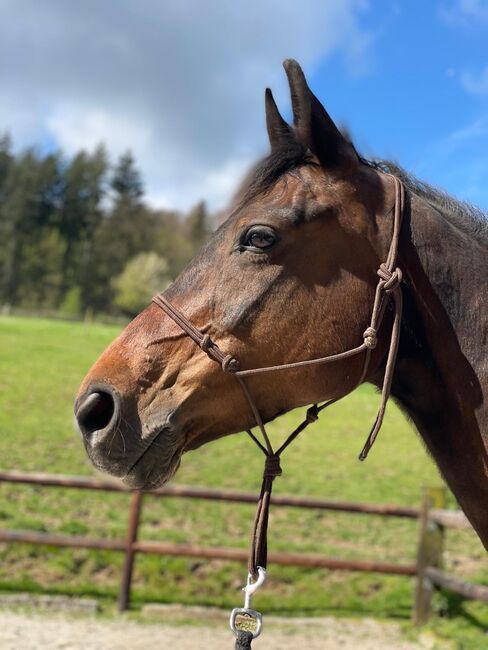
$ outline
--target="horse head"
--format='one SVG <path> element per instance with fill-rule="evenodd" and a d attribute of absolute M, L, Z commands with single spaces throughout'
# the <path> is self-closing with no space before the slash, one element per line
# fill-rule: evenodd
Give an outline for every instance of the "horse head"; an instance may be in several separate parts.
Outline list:
<path fill-rule="evenodd" d="M 282 364 L 331 355 L 357 346 L 369 321 L 377 283 L 376 269 L 385 258 L 391 238 L 391 210 L 395 199 L 390 180 L 362 162 L 348 138 L 343 135 L 308 86 L 300 66 L 294 61 L 284 62 L 290 87 L 294 121 L 292 127 L 281 117 L 269 88 L 265 96 L 267 128 L 271 147 L 269 155 L 254 168 L 232 201 L 227 219 L 163 295 L 197 328 L 211 337 L 225 353 L 238 360 L 242 369 Z M 176 471 L 183 453 L 220 437 L 247 429 L 255 424 L 252 411 L 232 373 L 224 373 L 156 304 L 151 304 L 128 325 L 92 367 L 83 382 L 76 401 L 75 412 L 88 454 L 96 467 L 123 478 L 133 487 L 154 487 L 168 480 Z M 296 368 L 277 374 L 258 375 L 248 378 L 248 388 L 264 422 L 296 407 L 343 395 L 357 385 L 364 362 L 357 355 L 329 365 Z M 371 357 L 369 373 L 374 373 L 384 361 L 386 341 L 380 339 Z"/>

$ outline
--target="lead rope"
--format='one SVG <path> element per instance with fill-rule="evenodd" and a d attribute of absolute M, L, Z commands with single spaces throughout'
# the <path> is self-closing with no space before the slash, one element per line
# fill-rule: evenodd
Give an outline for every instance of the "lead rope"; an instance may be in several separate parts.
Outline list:
<path fill-rule="evenodd" d="M 235 646 L 235 650 L 246 650 L 251 649 L 251 645 L 252 641 L 255 637 L 254 637 L 252 632 L 244 630 L 238 630 Z"/>
<path fill-rule="evenodd" d="M 274 479 L 282 474 L 280 459 L 282 453 L 309 424 L 318 420 L 320 412 L 346 395 L 363 382 L 369 366 L 372 350 L 377 346 L 377 334 L 383 320 L 388 298 L 392 295 L 394 303 L 394 316 L 381 393 L 380 405 L 373 426 L 359 455 L 359 460 L 364 461 L 376 439 L 382 424 L 390 392 L 399 342 L 402 310 L 401 271 L 396 265 L 400 230 L 404 208 L 404 186 L 397 177 L 389 174 L 395 185 L 395 198 L 392 236 L 386 262 L 381 264 L 377 273 L 379 277 L 370 322 L 363 334 L 363 343 L 355 348 L 324 357 L 274 366 L 242 370 L 237 359 L 221 351 L 208 334 L 204 334 L 160 293 L 151 300 L 167 313 L 180 328 L 213 360 L 220 364 L 223 371 L 235 375 L 249 404 L 264 441 L 264 445 L 249 429 L 248 434 L 265 455 L 263 478 L 252 532 L 248 568 L 248 582 L 244 589 L 245 595 L 244 608 L 234 608 L 230 618 L 230 625 L 236 637 L 235 650 L 251 649 L 251 641 L 261 633 L 262 615 L 251 607 L 251 597 L 265 580 L 267 561 L 267 535 L 272 488 Z M 361 374 L 353 388 L 337 398 L 331 399 L 320 405 L 314 404 L 307 409 L 306 417 L 286 439 L 279 449 L 274 451 L 258 409 L 247 386 L 245 378 L 254 375 L 327 363 L 355 356 L 365 352 Z"/>

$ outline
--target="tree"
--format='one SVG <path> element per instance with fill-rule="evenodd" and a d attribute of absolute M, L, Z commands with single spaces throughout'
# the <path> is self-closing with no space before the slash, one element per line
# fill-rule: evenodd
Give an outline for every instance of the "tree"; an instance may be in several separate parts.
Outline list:
<path fill-rule="evenodd" d="M 167 260 L 170 274 L 173 279 L 180 273 L 194 254 L 194 249 L 191 241 L 188 235 L 186 225 L 182 215 L 176 211 L 162 210 L 152 211 L 154 222 L 154 233 L 152 241 L 152 249 Z"/>
<path fill-rule="evenodd" d="M 9 135 L 0 136 L 0 304 L 25 305 L 61 310 L 72 315 L 83 312 L 89 307 L 96 311 L 108 313 L 117 308 L 133 313 L 144 305 L 154 291 L 160 290 L 178 274 L 206 239 L 209 231 L 209 217 L 204 202 L 197 204 L 186 217 L 174 211 L 150 209 L 144 202 L 141 175 L 130 151 L 120 157 L 110 175 L 108 157 L 101 145 L 92 154 L 82 150 L 67 162 L 59 152 L 41 155 L 32 148 L 14 156 Z M 138 272 L 143 279 L 139 284 L 135 283 Z"/>
<path fill-rule="evenodd" d="M 84 310 L 92 301 L 92 268 L 94 253 L 94 239 L 103 217 L 102 205 L 105 189 L 105 178 L 108 168 L 107 153 L 101 144 L 92 155 L 82 151 L 76 155 L 66 169 L 64 176 L 64 198 L 60 230 L 62 236 L 66 242 L 62 271 L 63 283 L 60 298 L 63 302 L 67 293 L 73 294 L 73 288 L 79 288 L 80 309 Z"/>
<path fill-rule="evenodd" d="M 194 253 L 198 251 L 208 238 L 210 230 L 208 222 L 208 215 L 205 202 L 201 201 L 192 208 L 186 218 L 186 225 Z"/>
<path fill-rule="evenodd" d="M 66 244 L 60 235 L 59 231 L 54 228 L 46 227 L 38 230 L 35 241 L 32 237 L 24 243 L 23 258 L 18 278 L 18 303 L 27 306 L 31 309 L 53 309 L 58 306 L 57 302 L 62 281 L 62 262 Z"/>
<path fill-rule="evenodd" d="M 155 222 L 154 213 L 146 207 L 142 201 L 142 182 L 131 153 L 127 152 L 119 159 L 109 184 L 114 193 L 111 207 L 106 212 L 97 230 L 94 244 L 91 303 L 97 311 L 109 311 L 113 303 L 114 293 L 112 279 L 120 274 L 129 260 L 140 253 L 154 250 Z"/>
<path fill-rule="evenodd" d="M 26 255 L 36 255 L 35 246 L 44 236 L 44 229 L 51 229 L 56 221 L 59 208 L 60 177 L 58 154 L 51 154 L 42 159 L 38 158 L 32 150 L 28 150 L 9 166 L 3 185 L 3 199 L 0 204 L 0 232 L 3 244 L 0 255 L 1 273 L 0 295 L 2 302 L 12 305 L 17 305 L 23 265 L 26 261 Z M 39 277 L 33 276 L 31 282 L 40 282 Z"/>
<path fill-rule="evenodd" d="M 4 134 L 0 139 L 0 241 L 2 244 L 0 247 L 0 304 L 6 301 L 7 287 L 9 283 L 7 279 L 7 275 L 10 271 L 11 257 L 10 249 L 9 236 L 12 230 L 12 225 L 10 216 L 4 207 L 7 197 L 8 189 L 7 191 L 8 180 L 12 175 L 12 168 L 15 163 L 15 159 L 11 152 L 11 141 L 8 134 Z"/>
<path fill-rule="evenodd" d="M 129 200 L 137 203 L 144 193 L 143 186 L 140 174 L 135 166 L 135 162 L 131 152 L 127 150 L 119 159 L 111 182 L 111 186 L 116 195 L 116 200 Z"/>
<path fill-rule="evenodd" d="M 129 260 L 123 271 L 113 282 L 115 293 L 114 303 L 124 312 L 132 317 L 148 305 L 153 295 L 163 290 L 168 286 L 170 279 L 168 272 L 168 265 L 165 259 L 152 252 L 147 253 L 141 253 Z"/>
<path fill-rule="evenodd" d="M 0 137 L 0 201 L 5 200 L 4 190 L 4 186 L 9 173 L 9 171 L 14 160 L 14 158 L 11 152 L 11 139 L 9 134 L 6 133 Z"/>

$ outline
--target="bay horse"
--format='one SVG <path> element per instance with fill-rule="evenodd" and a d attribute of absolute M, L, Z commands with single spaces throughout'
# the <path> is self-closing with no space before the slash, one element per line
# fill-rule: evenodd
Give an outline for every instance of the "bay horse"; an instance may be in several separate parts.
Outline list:
<path fill-rule="evenodd" d="M 390 245 L 395 192 L 394 175 L 405 187 L 405 203 L 398 245 L 398 265 L 402 271 L 401 292 L 404 304 L 399 347 L 390 393 L 415 424 L 438 467 L 482 541 L 488 549 L 488 368 L 486 350 L 488 334 L 488 223 L 482 211 L 454 199 L 411 176 L 392 162 L 369 162 L 360 156 L 348 137 L 342 134 L 310 89 L 299 65 L 290 59 L 284 64 L 290 86 L 294 123 L 291 127 L 280 115 L 269 88 L 264 96 L 271 153 L 253 169 L 229 207 L 229 216 L 185 270 L 164 293 L 164 298 L 244 368 L 258 368 L 333 355 L 357 346 L 368 323 L 378 281 L 376 272 Z M 131 487 L 150 489 L 162 484 L 174 475 L 183 453 L 223 436 L 248 429 L 255 424 L 253 413 L 235 378 L 210 359 L 163 310 L 152 303 L 130 323 L 101 356 L 84 379 L 75 404 L 75 413 L 88 455 L 96 467 L 124 479 Z M 259 374 L 248 378 L 248 389 L 264 423 L 296 407 L 341 397 L 357 386 L 363 364 L 360 354 L 330 364 L 295 367 L 277 374 Z M 363 380 L 380 386 L 385 369 L 393 310 L 388 306 Z"/>

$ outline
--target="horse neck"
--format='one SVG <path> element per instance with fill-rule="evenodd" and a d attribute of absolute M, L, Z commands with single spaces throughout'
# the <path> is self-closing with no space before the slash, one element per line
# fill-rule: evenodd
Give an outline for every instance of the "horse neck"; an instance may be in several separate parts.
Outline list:
<path fill-rule="evenodd" d="M 487 283 L 486 252 L 472 234 L 460 229 L 439 210 L 413 194 L 410 198 L 410 209 L 404 223 L 399 252 L 399 263 L 404 275 L 404 312 L 400 347 L 392 389 L 392 393 L 413 420 L 448 484 L 488 549 L 488 417 L 486 394 L 488 390 L 485 343 L 488 334 L 486 289 Z"/>

